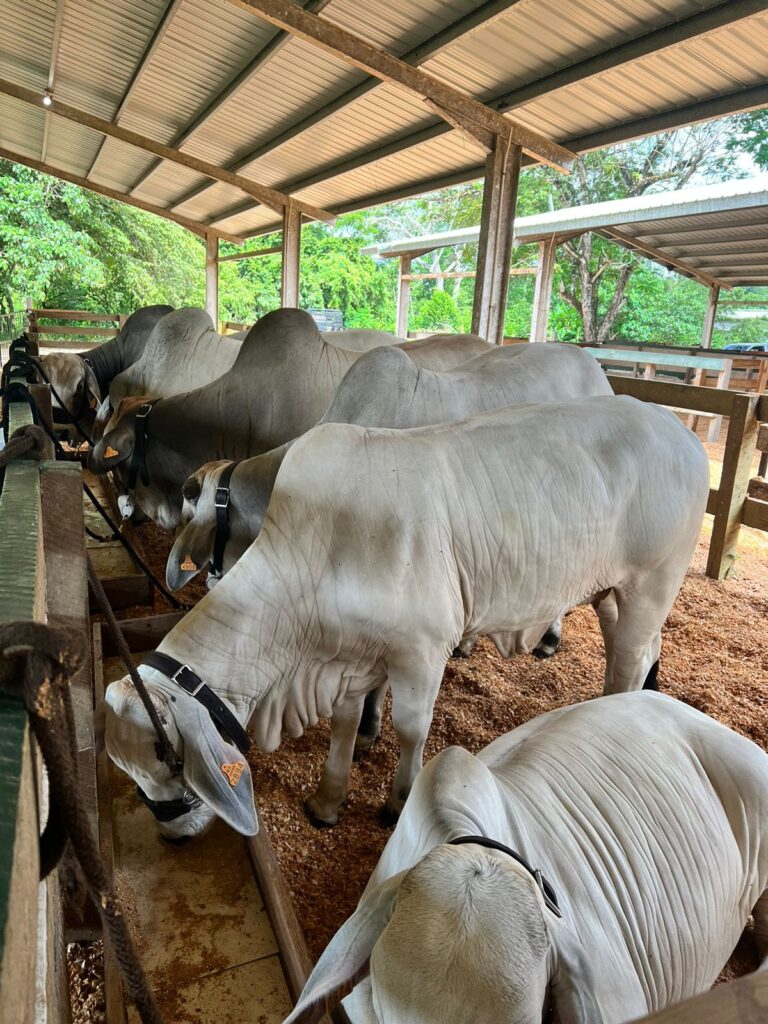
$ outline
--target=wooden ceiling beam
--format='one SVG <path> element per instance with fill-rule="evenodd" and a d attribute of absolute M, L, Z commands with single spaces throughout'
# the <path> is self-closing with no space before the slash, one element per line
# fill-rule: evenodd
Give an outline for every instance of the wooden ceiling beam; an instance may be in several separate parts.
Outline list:
<path fill-rule="evenodd" d="M 370 77 L 318 108 L 296 123 L 284 128 L 229 165 L 230 170 L 239 171 L 296 139 L 382 85 L 381 79 Z M 400 55 L 402 61 L 417 67 L 436 57 L 459 39 L 491 23 L 523 0 L 486 0 L 482 4 L 454 21 L 431 37 Z M 189 191 L 177 205 L 181 205 L 205 193 L 212 187 L 208 182 Z M 305 5 L 306 9 L 318 14 L 326 2 Z"/>
<path fill-rule="evenodd" d="M 470 128 L 476 126 L 508 139 L 536 159 L 566 172 L 576 156 L 570 151 L 524 126 L 503 116 L 472 97 L 396 57 L 337 25 L 310 13 L 288 0 L 228 0 L 236 7 L 246 10 L 309 43 L 323 49 L 337 59 L 388 83 L 404 89 L 422 100 L 426 99 L 451 112 L 454 117 L 459 118 Z"/>
<path fill-rule="evenodd" d="M 112 119 L 113 123 L 118 124 L 131 97 L 150 61 L 166 34 L 174 18 L 181 6 L 183 0 L 168 0 L 166 7 L 161 15 L 138 63 L 135 68 L 118 104 Z M 87 173 L 86 177 L 91 177 L 102 154 L 107 140 L 106 136 L 102 141 Z M 174 140 L 174 146 L 178 145 Z"/>
<path fill-rule="evenodd" d="M 610 241 L 615 241 L 627 248 L 666 266 L 696 278 L 711 287 L 732 287 L 724 284 L 722 280 L 711 276 L 694 265 L 684 260 L 678 259 L 663 250 L 653 247 L 629 234 L 615 228 L 611 227 L 594 231 Z"/>
<path fill-rule="evenodd" d="M 204 224 L 173 213 L 163 208 L 128 195 L 106 186 L 91 181 L 83 177 L 19 153 L 0 147 L 0 158 L 16 163 L 69 182 L 108 198 L 140 209 L 176 223 L 204 239 L 213 230 Z M 243 238 L 226 232 L 214 231 L 219 237 L 238 245 L 243 244 Z"/>
<path fill-rule="evenodd" d="M 202 160 L 96 116 L 54 99 L 48 108 L 52 113 L 143 150 L 149 152 L 218 181 L 234 186 L 259 203 L 281 213 L 289 204 L 300 209 L 302 214 L 312 219 L 334 221 L 333 215 L 310 204 L 303 203 L 285 194 Z M 42 106 L 43 94 L 0 78 L 0 92 L 35 106 Z"/>
<path fill-rule="evenodd" d="M 63 23 L 66 0 L 58 0 L 55 17 L 47 83 L 47 93 L 51 93 L 54 87 L 60 47 L 61 32 Z M 50 135 L 51 115 L 47 110 L 44 120 L 43 138 L 40 158 L 44 163 L 47 158 L 47 153 Z"/>
<path fill-rule="evenodd" d="M 282 49 L 291 38 L 289 33 L 278 30 L 225 87 L 210 100 L 203 109 L 174 139 L 172 145 L 178 149 L 187 142 L 234 96 L 256 76 Z M 129 190 L 132 194 L 143 186 L 147 180 L 162 164 L 162 160 L 157 160 L 136 180 Z M 305 7 L 313 13 L 319 13 L 331 0 L 309 0 Z M 239 171 L 244 165 L 240 160 L 228 168 L 233 171 Z M 206 184 L 197 188 L 194 193 L 206 190 L 212 186 Z"/>

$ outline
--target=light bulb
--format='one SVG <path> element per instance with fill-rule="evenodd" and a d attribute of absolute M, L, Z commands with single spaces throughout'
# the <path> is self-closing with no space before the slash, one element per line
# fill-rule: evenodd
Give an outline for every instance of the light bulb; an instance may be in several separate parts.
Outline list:
<path fill-rule="evenodd" d="M 42 104 L 46 107 L 50 107 L 53 101 L 50 92 L 46 90 L 42 98 Z"/>

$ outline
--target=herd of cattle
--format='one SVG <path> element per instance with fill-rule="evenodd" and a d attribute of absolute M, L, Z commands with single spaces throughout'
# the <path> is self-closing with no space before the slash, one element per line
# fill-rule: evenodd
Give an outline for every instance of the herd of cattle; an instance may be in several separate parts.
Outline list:
<path fill-rule="evenodd" d="M 291 308 L 272 311 L 243 336 L 220 337 L 204 311 L 156 306 L 134 312 L 115 339 L 84 355 L 45 356 L 46 370 L 69 413 L 96 422 L 91 469 L 114 475 L 125 515 L 144 516 L 178 533 L 166 569 L 173 590 L 206 571 L 210 590 L 141 665 L 142 677 L 184 768 L 180 776 L 158 759 L 155 729 L 129 677 L 109 685 L 100 721 L 108 754 L 136 783 L 165 837 L 178 841 L 203 832 L 217 816 L 245 835 L 258 831 L 245 733 L 265 752 L 330 716 L 331 741 L 325 769 L 306 811 L 317 825 L 334 825 L 345 798 L 353 756 L 376 741 L 387 690 L 401 755 L 385 811 L 398 823 L 358 907 L 320 959 L 289 1022 L 318 1020 L 341 995 L 353 1024 L 540 1024 L 550 1011 L 556 1024 L 610 1024 L 637 1019 L 711 986 L 752 914 L 760 962 L 768 968 L 768 755 L 710 718 L 655 691 L 662 630 L 697 543 L 708 492 L 708 462 L 700 441 L 667 410 L 614 394 L 597 361 L 574 345 L 491 346 L 476 336 L 437 336 L 413 342 L 366 330 L 320 334 L 309 314 Z M 564 614 L 588 602 L 597 613 L 605 647 L 604 697 L 540 716 L 496 740 L 477 756 L 449 747 L 422 769 L 422 755 L 446 661 L 483 634 L 505 655 L 555 653 Z"/>

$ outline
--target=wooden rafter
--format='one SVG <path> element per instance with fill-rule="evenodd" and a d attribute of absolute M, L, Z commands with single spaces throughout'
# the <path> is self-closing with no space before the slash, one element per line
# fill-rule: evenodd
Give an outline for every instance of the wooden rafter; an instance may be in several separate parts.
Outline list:
<path fill-rule="evenodd" d="M 229 170 L 239 171 L 294 140 L 381 85 L 381 79 L 370 77 L 309 114 L 296 124 L 284 128 L 230 165 Z M 417 68 L 437 56 L 458 39 L 488 24 L 518 4 L 522 0 L 487 0 L 478 7 L 459 18 L 422 43 L 399 56 L 401 60 Z M 187 202 L 208 191 L 212 187 L 207 183 L 189 190 L 179 204 Z M 320 3 L 314 6 L 307 4 L 305 8 L 319 14 Z"/>
<path fill-rule="evenodd" d="M 299 208 L 304 215 L 312 219 L 333 221 L 334 216 L 321 209 L 293 199 L 288 195 L 218 167 L 208 162 L 158 142 L 140 134 L 54 99 L 49 108 L 52 113 L 143 150 L 217 180 L 235 186 L 255 200 L 280 213 L 290 203 Z M 0 78 L 0 92 L 35 106 L 41 106 L 43 94 Z"/>
<path fill-rule="evenodd" d="M 66 4 L 66 0 L 58 0 L 55 17 L 47 82 L 47 90 L 50 95 L 54 87 L 59 55 L 61 34 Z M 40 158 L 44 163 L 47 158 L 47 153 L 50 135 L 51 114 L 47 110 L 44 120 L 43 138 Z"/>
<path fill-rule="evenodd" d="M 290 34 L 282 31 L 277 31 L 267 43 L 263 46 L 240 72 L 235 76 L 173 140 L 172 145 L 178 149 L 189 141 L 216 113 L 260 72 L 277 55 L 290 39 Z M 147 180 L 162 164 L 162 160 L 157 160 L 136 180 L 128 191 L 132 194 L 144 185 Z M 319 13 L 331 0 L 310 0 L 304 6 L 313 13 Z M 207 190 L 210 186 L 206 184 L 196 188 L 190 195 L 176 205 L 181 205 L 199 192 Z M 237 172 L 245 165 L 242 161 L 238 161 L 227 169 Z"/>
<path fill-rule="evenodd" d="M 124 91 L 112 118 L 113 123 L 118 124 L 130 99 L 150 61 L 166 34 L 174 18 L 181 6 L 183 0 L 168 0 L 167 4 Z M 106 136 L 102 141 L 87 173 L 86 177 L 90 177 L 93 173 L 104 148 L 106 141 Z M 174 141 L 173 146 L 179 145 Z"/>
<path fill-rule="evenodd" d="M 48 174 L 117 201 L 130 205 L 174 222 L 202 238 L 213 230 L 205 225 L 162 208 L 77 175 L 25 155 L 0 147 L 0 158 L 29 167 L 40 172 Z M 228 232 L 214 231 L 219 237 L 238 245 L 243 244 L 243 239 Z"/>
<path fill-rule="evenodd" d="M 374 46 L 361 37 L 306 11 L 288 0 L 228 0 L 235 6 L 249 11 L 311 44 L 320 47 L 336 58 L 384 81 L 404 89 L 422 99 L 427 99 L 463 122 L 467 130 L 479 128 L 509 139 L 536 159 L 562 170 L 567 170 L 575 157 L 570 151 L 522 125 L 508 119 L 472 97 L 381 49 Z"/>
<path fill-rule="evenodd" d="M 259 249 L 250 250 L 238 253 L 224 255 L 218 257 L 217 262 L 220 263 L 232 261 L 238 261 L 246 259 L 254 258 L 283 253 L 283 244 Z"/>
<path fill-rule="evenodd" d="M 698 279 L 711 287 L 720 286 L 723 282 L 701 270 L 696 266 L 684 260 L 679 259 L 616 228 L 612 227 L 594 231 L 609 240 L 615 241 L 627 248 L 649 257 L 663 265 L 673 268 Z"/>
<path fill-rule="evenodd" d="M 507 112 L 548 92 L 586 81 L 599 74 L 751 16 L 765 6 L 758 0 L 724 0 L 710 9 L 701 11 L 545 76 L 517 89 L 500 93 L 485 103 L 494 110 Z M 751 109 L 768 103 L 768 87 L 760 86 L 656 114 L 625 125 L 619 125 L 589 136 L 563 140 L 563 144 L 579 152 L 610 145 L 627 139 L 742 110 Z M 315 184 L 439 137 L 452 129 L 448 123 L 437 123 L 403 138 L 399 136 L 390 143 L 368 148 L 359 155 L 301 177 L 282 182 L 281 187 L 285 190 L 298 192 Z M 245 156 L 233 168 L 239 170 L 296 138 L 369 90 L 371 86 L 366 81 Z M 483 175 L 479 166 L 461 180 L 468 180 Z M 203 186 L 186 195 L 187 201 L 209 187 Z M 412 51 L 401 59 L 411 62 L 416 51 Z"/>

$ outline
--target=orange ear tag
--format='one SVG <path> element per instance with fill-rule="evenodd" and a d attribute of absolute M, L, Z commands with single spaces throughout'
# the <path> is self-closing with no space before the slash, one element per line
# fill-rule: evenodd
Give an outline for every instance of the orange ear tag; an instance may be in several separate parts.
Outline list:
<path fill-rule="evenodd" d="M 181 563 L 180 568 L 185 571 L 196 571 L 198 567 L 197 566 L 189 554 L 186 554 L 184 561 Z"/>
<path fill-rule="evenodd" d="M 235 787 L 237 784 L 244 770 L 245 766 L 243 762 L 236 762 L 234 763 L 225 763 L 220 766 L 222 771 L 226 776 L 231 787 Z"/>
<path fill-rule="evenodd" d="M 120 454 L 119 451 L 108 445 L 105 451 L 105 458 L 112 458 L 117 456 Z"/>
<path fill-rule="evenodd" d="M 91 409 L 95 409 L 97 408 L 99 403 L 98 402 L 95 396 L 91 396 L 89 403 L 89 405 Z"/>

